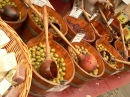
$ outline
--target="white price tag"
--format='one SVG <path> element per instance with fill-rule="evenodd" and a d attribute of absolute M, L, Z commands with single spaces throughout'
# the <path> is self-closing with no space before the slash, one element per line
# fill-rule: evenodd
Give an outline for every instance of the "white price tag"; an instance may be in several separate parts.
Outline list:
<path fill-rule="evenodd" d="M 75 18 L 77 18 L 81 15 L 82 11 L 83 10 L 77 7 L 73 7 L 72 11 L 70 12 L 69 16 L 71 16 Z"/>
<path fill-rule="evenodd" d="M 130 5 L 130 0 L 121 0 L 128 5 L 129 3 Z"/>
<path fill-rule="evenodd" d="M 83 33 L 80 33 L 76 34 L 76 35 L 72 41 L 73 42 L 79 42 L 84 38 L 85 34 Z"/>
<path fill-rule="evenodd" d="M 115 19 L 111 18 L 108 20 L 108 25 L 110 25 L 113 21 Z"/>
<path fill-rule="evenodd" d="M 38 6 L 42 7 L 46 4 L 47 0 L 31 0 L 32 3 Z"/>
<path fill-rule="evenodd" d="M 117 74 L 122 71 L 115 71 L 115 72 L 110 75 L 114 75 Z"/>
<path fill-rule="evenodd" d="M 91 16 L 90 20 L 93 20 L 97 15 L 97 13 L 95 13 Z"/>
<path fill-rule="evenodd" d="M 46 91 L 47 92 L 60 92 L 64 90 L 70 86 L 71 85 L 58 85 L 60 86 L 55 86 L 52 88 Z"/>

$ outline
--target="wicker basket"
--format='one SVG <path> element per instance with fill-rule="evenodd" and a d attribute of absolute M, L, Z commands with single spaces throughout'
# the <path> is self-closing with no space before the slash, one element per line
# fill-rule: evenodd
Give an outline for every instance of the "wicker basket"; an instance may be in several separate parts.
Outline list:
<path fill-rule="evenodd" d="M 29 62 L 28 52 L 28 48 L 27 47 L 21 39 L 22 38 L 19 38 L 18 34 L 12 29 L 14 28 L 12 28 L 0 18 L 0 29 L 2 29 L 10 39 L 10 42 L 4 47 L 7 51 L 8 52 L 14 52 L 16 57 L 17 63 L 22 66 L 26 69 L 26 78 L 24 82 L 16 86 L 16 89 L 18 89 L 20 93 L 19 97 L 27 97 L 28 95 L 28 91 L 29 93 L 32 77 L 32 68 Z"/>

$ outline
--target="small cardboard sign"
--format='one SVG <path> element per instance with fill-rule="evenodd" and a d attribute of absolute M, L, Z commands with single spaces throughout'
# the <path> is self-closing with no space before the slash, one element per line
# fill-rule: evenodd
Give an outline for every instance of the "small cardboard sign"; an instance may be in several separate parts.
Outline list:
<path fill-rule="evenodd" d="M 127 22 L 129 21 L 127 20 L 129 20 L 127 15 L 123 12 L 122 11 L 119 15 L 118 17 L 117 15 L 117 19 L 121 22 L 119 23 L 124 24 Z"/>
<path fill-rule="evenodd" d="M 95 13 L 91 16 L 90 20 L 93 20 L 98 14 L 99 13 Z"/>
<path fill-rule="evenodd" d="M 70 86 L 71 85 L 57 85 L 59 86 L 55 86 L 45 92 L 60 92 L 64 90 Z"/>
<path fill-rule="evenodd" d="M 123 29 L 124 36 L 126 41 L 130 40 L 130 26 L 125 26 Z"/>
<path fill-rule="evenodd" d="M 71 11 L 69 15 L 70 16 L 76 18 L 78 18 L 82 13 L 83 12 L 82 9 L 79 8 L 74 6 Z"/>
<path fill-rule="evenodd" d="M 108 25 L 110 25 L 113 21 L 115 19 L 111 18 L 108 20 Z"/>
<path fill-rule="evenodd" d="M 73 40 L 71 41 L 74 42 L 79 42 L 84 38 L 85 34 L 86 33 L 77 33 Z"/>
<path fill-rule="evenodd" d="M 42 7 L 46 4 L 47 0 L 31 0 L 32 3 L 38 6 Z"/>
<path fill-rule="evenodd" d="M 130 5 L 130 0 L 121 0 L 128 5 L 129 3 Z"/>

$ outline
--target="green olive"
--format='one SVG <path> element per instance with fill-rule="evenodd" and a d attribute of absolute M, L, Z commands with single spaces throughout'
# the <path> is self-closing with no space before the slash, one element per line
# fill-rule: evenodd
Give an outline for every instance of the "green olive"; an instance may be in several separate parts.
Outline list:
<path fill-rule="evenodd" d="M 56 49 L 51 49 L 51 53 L 52 51 L 54 54 L 55 50 Z"/>
<path fill-rule="evenodd" d="M 67 74 L 65 72 L 61 72 L 61 75 L 64 76 Z"/>
<path fill-rule="evenodd" d="M 59 68 L 58 71 L 61 72 L 62 72 L 62 68 Z"/>
<path fill-rule="evenodd" d="M 54 54 L 54 58 L 55 56 L 57 59 L 58 55 L 59 54 Z"/>
<path fill-rule="evenodd" d="M 67 69 L 64 67 L 62 67 L 62 71 L 65 71 Z"/>
<path fill-rule="evenodd" d="M 63 66 L 66 66 L 66 63 L 62 63 L 59 65 Z"/>
<path fill-rule="evenodd" d="M 60 62 L 63 63 L 64 61 L 63 57 L 62 59 L 61 57 Z"/>
<path fill-rule="evenodd" d="M 31 58 L 32 63 L 33 62 L 37 60 L 35 58 Z"/>

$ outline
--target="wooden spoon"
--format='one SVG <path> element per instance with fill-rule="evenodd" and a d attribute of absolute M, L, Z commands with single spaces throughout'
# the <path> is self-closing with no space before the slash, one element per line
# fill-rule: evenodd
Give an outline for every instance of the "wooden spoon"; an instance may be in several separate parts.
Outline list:
<path fill-rule="evenodd" d="M 117 59 L 116 58 L 111 56 L 109 52 L 105 50 L 103 50 L 99 53 L 103 56 L 101 57 L 105 57 L 106 54 L 108 56 L 108 60 L 106 61 L 113 61 L 120 62 L 121 63 L 130 65 L 130 62 L 125 61 Z"/>
<path fill-rule="evenodd" d="M 23 0 L 25 4 L 26 4 L 39 15 L 37 16 L 40 16 L 40 18 L 43 18 L 41 13 L 37 11 L 37 10 L 33 5 L 30 0 Z"/>
<path fill-rule="evenodd" d="M 91 22 L 91 20 L 90 20 L 88 15 L 90 15 L 85 11 L 84 6 L 84 0 L 82 0 L 82 4 L 81 8 L 83 11 L 83 13 L 86 18 L 90 24 L 95 33 L 100 37 L 102 37 L 102 35 L 100 35 L 94 26 Z"/>
<path fill-rule="evenodd" d="M 100 8 L 98 7 L 101 14 L 101 15 L 106 23 L 108 28 L 109 28 L 110 31 L 114 36 L 115 37 L 117 38 L 117 34 L 108 23 L 108 22 L 104 14 Z"/>
<path fill-rule="evenodd" d="M 46 58 L 40 66 L 39 71 L 42 76 L 48 79 L 56 78 L 58 74 L 58 70 L 57 65 L 54 61 L 54 60 L 51 59 L 50 53 L 50 49 L 48 37 L 48 22 L 47 13 L 46 6 L 43 6 L 43 17 L 44 27 L 46 38 Z"/>
<path fill-rule="evenodd" d="M 124 39 L 124 35 L 121 23 L 120 24 L 120 32 L 123 44 L 124 52 L 123 50 L 124 55 L 123 53 L 124 56 L 123 56 L 127 61 L 128 57 L 128 49 L 127 51 Z"/>
<path fill-rule="evenodd" d="M 43 7 L 43 14 L 44 12 L 43 16 L 44 15 L 42 19 L 44 21 L 44 30 L 40 33 L 37 37 L 33 38 L 32 39 L 28 41 L 27 45 L 29 45 L 33 44 L 37 42 L 40 42 L 45 41 L 43 38 L 44 32 L 45 29 L 46 40 L 46 57 L 46 58 L 41 65 L 39 69 L 40 74 L 45 78 L 47 79 L 51 79 L 57 77 L 58 71 L 58 69 L 56 63 L 51 59 L 50 54 L 50 49 L 48 39 L 48 23 L 47 19 L 48 21 L 47 16 L 46 6 Z"/>
<path fill-rule="evenodd" d="M 23 0 L 25 4 L 27 4 L 33 11 L 37 13 L 37 14 L 42 20 L 43 17 L 41 13 L 33 6 L 30 0 Z M 52 23 L 59 29 L 61 29 L 60 25 L 58 23 L 54 22 Z"/>
<path fill-rule="evenodd" d="M 88 72 L 92 72 L 97 66 L 97 62 L 96 58 L 92 55 L 88 54 L 84 55 L 81 53 L 76 49 L 74 47 L 66 38 L 59 29 L 56 28 L 58 27 L 54 27 L 56 26 L 52 24 L 54 23 L 50 23 L 51 27 L 63 38 L 61 39 L 65 39 L 64 40 L 75 52 L 78 56 L 79 58 L 79 64 L 84 70 Z"/>

